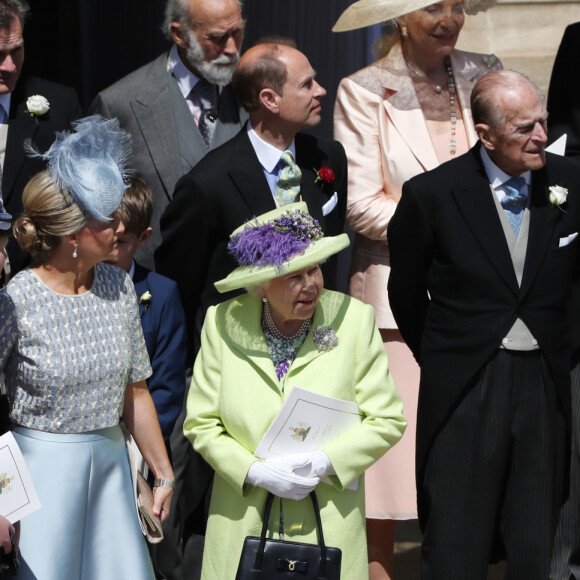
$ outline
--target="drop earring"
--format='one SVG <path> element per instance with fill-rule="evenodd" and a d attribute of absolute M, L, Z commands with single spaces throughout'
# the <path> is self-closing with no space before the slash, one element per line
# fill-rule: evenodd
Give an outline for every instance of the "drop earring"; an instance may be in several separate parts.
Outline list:
<path fill-rule="evenodd" d="M 77 250 L 78 246 L 78 243 L 75 242 L 74 245 L 74 250 L 72 256 L 72 257 L 76 259 L 78 256 Z"/>
<path fill-rule="evenodd" d="M 408 34 L 407 28 L 406 26 L 402 26 L 401 29 L 401 35 L 403 39 L 407 39 L 409 35 Z"/>

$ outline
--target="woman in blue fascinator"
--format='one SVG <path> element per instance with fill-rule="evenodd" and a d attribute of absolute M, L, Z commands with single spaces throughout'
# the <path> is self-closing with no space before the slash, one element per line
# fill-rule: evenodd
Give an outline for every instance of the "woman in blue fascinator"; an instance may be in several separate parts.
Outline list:
<path fill-rule="evenodd" d="M 146 381 L 151 371 L 142 333 L 133 283 L 123 270 L 101 262 L 115 257 L 122 227 L 114 215 L 125 191 L 125 166 L 130 150 L 130 137 L 113 121 L 96 116 L 77 121 L 72 132 L 60 132 L 47 154 L 34 153 L 48 160 L 48 169 L 34 176 L 23 191 L 23 212 L 14 225 L 14 234 L 21 247 L 37 258 L 36 264 L 16 275 L 0 293 L 0 368 L 4 370 L 14 432 L 37 490 L 42 507 L 24 520 L 21 533 L 19 578 L 43 580 L 100 580 L 117 578 L 146 580 L 154 577 L 147 549 L 137 518 L 130 471 L 124 439 L 118 422 L 122 416 L 155 477 L 153 510 L 163 521 L 168 515 L 174 478 Z"/>

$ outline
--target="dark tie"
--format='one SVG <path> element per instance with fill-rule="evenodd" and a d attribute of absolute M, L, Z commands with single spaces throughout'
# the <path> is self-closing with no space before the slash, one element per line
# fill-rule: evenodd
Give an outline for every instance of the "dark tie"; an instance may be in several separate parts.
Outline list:
<path fill-rule="evenodd" d="M 299 167 L 294 161 L 292 153 L 287 150 L 282 155 L 279 162 L 284 166 L 280 173 L 278 181 L 276 185 L 274 196 L 278 207 L 294 202 L 300 192 L 300 185 L 302 173 Z"/>
<path fill-rule="evenodd" d="M 522 221 L 527 200 L 527 196 L 519 192 L 525 183 L 525 179 L 520 176 L 515 176 L 506 181 L 503 186 L 507 193 L 501 201 L 502 206 L 514 233 L 518 236 Z"/>
<path fill-rule="evenodd" d="M 198 127 L 208 148 L 211 143 L 215 129 L 215 125 L 217 118 L 218 89 L 217 85 L 210 83 L 204 79 L 200 79 L 192 89 L 192 93 L 197 97 L 201 110 L 200 116 L 198 122 Z"/>

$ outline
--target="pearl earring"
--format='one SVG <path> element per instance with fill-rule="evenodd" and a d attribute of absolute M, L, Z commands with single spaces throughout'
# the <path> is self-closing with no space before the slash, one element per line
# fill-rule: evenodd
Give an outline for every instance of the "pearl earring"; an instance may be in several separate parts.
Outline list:
<path fill-rule="evenodd" d="M 77 250 L 78 246 L 78 243 L 75 242 L 74 245 L 74 250 L 72 256 L 73 258 L 77 258 L 78 256 Z"/>
<path fill-rule="evenodd" d="M 267 304 L 268 301 L 267 300 L 265 297 L 262 297 L 262 302 L 265 304 Z"/>

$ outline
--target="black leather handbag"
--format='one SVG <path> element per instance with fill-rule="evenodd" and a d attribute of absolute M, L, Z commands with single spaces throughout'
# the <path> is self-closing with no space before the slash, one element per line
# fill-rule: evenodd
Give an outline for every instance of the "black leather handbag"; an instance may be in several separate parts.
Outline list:
<path fill-rule="evenodd" d="M 267 539 L 266 535 L 274 496 L 270 492 L 268 495 L 262 529 L 260 537 L 250 536 L 246 537 L 235 580 L 340 580 L 340 576 L 342 552 L 339 548 L 327 547 L 324 542 L 319 506 L 315 492 L 310 493 L 316 517 L 319 539 L 319 544 L 312 544 L 274 539 Z"/>

